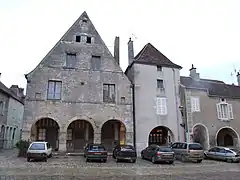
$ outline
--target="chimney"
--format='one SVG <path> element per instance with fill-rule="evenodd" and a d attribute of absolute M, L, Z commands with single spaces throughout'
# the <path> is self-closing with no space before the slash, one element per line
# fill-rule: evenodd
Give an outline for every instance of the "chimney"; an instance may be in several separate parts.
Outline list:
<path fill-rule="evenodd" d="M 115 37 L 114 46 L 114 57 L 117 63 L 119 64 L 120 62 L 119 63 L 120 59 L 120 46 L 119 48 L 120 44 L 119 37 L 117 36 Z"/>
<path fill-rule="evenodd" d="M 196 69 L 192 63 L 192 66 L 190 70 L 190 77 L 195 80 L 200 80 L 199 72 L 198 74 L 196 71 Z"/>
<path fill-rule="evenodd" d="M 133 44 L 133 40 L 132 42 L 131 38 L 129 38 L 128 47 L 128 57 L 129 65 L 133 62 L 134 58 L 134 53 Z"/>
<path fill-rule="evenodd" d="M 238 87 L 239 85 L 240 87 L 240 73 L 238 71 L 237 76 Z"/>

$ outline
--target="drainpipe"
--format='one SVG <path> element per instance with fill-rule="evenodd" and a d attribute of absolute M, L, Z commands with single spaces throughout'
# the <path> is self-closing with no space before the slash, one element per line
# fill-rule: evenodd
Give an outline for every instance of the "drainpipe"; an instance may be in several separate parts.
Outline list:
<path fill-rule="evenodd" d="M 179 111 L 177 96 L 176 81 L 175 74 L 175 70 L 176 69 L 172 68 L 173 73 L 174 87 L 175 97 L 176 107 L 177 121 L 177 129 L 178 137 L 178 141 L 180 141 L 179 126 L 180 126 L 179 119 L 179 114 L 178 109 Z"/>
<path fill-rule="evenodd" d="M 136 123 L 135 108 L 135 86 L 132 82 L 132 99 L 133 113 L 133 133 L 134 133 L 133 138 L 133 142 L 135 149 L 136 147 Z"/>

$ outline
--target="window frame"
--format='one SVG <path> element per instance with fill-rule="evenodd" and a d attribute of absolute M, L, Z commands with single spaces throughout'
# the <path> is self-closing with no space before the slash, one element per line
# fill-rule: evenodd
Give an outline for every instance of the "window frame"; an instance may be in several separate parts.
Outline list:
<path fill-rule="evenodd" d="M 217 118 L 220 120 L 225 121 L 229 121 L 234 119 L 233 112 L 232 104 L 227 103 L 226 101 L 222 101 L 222 102 L 216 104 L 217 108 L 216 107 L 217 111 Z"/>
<path fill-rule="evenodd" d="M 101 71 L 102 61 L 101 56 L 96 55 L 92 55 L 91 60 L 91 70 L 94 71 Z M 96 64 L 97 60 L 99 60 L 100 61 L 99 66 L 100 67 L 96 68 L 98 64 L 97 62 Z"/>
<path fill-rule="evenodd" d="M 77 57 L 77 53 L 74 53 L 66 52 L 66 60 L 65 67 L 68 68 L 75 68 L 76 67 Z M 73 57 L 75 58 L 73 62 L 73 60 L 72 56 Z M 69 64 L 70 58 L 72 62 L 70 62 Z M 71 59 L 70 57 L 71 55 Z"/>
<path fill-rule="evenodd" d="M 102 88 L 103 92 L 102 94 L 103 96 L 103 102 L 108 103 L 116 103 L 116 85 L 114 84 L 108 83 L 104 83 L 103 86 L 103 90 Z M 112 96 L 110 91 L 111 87 L 112 85 L 114 89 L 114 97 L 115 98 L 111 97 Z M 105 95 L 104 91 L 106 85 L 107 87 L 108 96 L 106 98 Z"/>
<path fill-rule="evenodd" d="M 164 82 L 164 80 L 162 79 L 157 79 L 157 89 L 165 89 Z M 161 86 L 158 85 L 161 84 L 161 83 L 158 82 L 162 82 L 162 88 Z"/>
<path fill-rule="evenodd" d="M 5 106 L 5 102 L 4 101 L 0 101 L 0 115 L 4 115 Z"/>
<path fill-rule="evenodd" d="M 47 96 L 47 99 L 50 100 L 61 100 L 62 96 L 62 81 L 58 80 L 48 80 Z M 50 83 L 54 83 L 53 97 L 51 97 L 48 95 L 52 93 L 48 93 L 50 92 Z M 59 93 L 56 93 L 56 89 L 57 83 L 60 83 L 60 92 Z M 59 98 L 58 98 L 54 97 L 57 95 L 56 94 L 59 94 Z"/>
<path fill-rule="evenodd" d="M 191 111 L 194 112 L 201 112 L 200 102 L 200 98 L 196 96 L 191 96 Z"/>
<path fill-rule="evenodd" d="M 157 66 L 157 70 L 158 72 L 162 72 L 162 66 Z"/>
<path fill-rule="evenodd" d="M 168 110 L 167 99 L 166 97 L 156 97 L 156 114 L 159 115 L 166 115 L 168 114 Z M 165 102 L 164 107 L 163 106 L 163 101 Z"/>

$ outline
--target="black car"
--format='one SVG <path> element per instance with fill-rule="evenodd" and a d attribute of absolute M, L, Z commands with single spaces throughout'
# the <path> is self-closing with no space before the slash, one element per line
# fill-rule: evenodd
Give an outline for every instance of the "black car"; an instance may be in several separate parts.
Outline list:
<path fill-rule="evenodd" d="M 107 160 L 107 152 L 105 147 L 103 146 L 105 145 L 99 144 L 88 144 L 85 148 L 84 153 L 84 157 L 86 157 L 86 162 L 90 161 L 91 160 L 100 160 L 104 162 L 108 161 Z"/>
<path fill-rule="evenodd" d="M 113 155 L 112 155 L 114 159 L 116 159 L 117 162 L 121 160 L 127 160 L 133 163 L 135 163 L 137 158 L 137 156 L 136 149 L 131 145 L 118 145 L 114 148 L 113 153 Z"/>

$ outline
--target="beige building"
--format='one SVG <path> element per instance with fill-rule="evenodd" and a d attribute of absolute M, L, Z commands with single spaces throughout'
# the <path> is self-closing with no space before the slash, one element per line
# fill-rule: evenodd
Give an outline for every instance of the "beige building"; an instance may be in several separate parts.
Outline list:
<path fill-rule="evenodd" d="M 85 11 L 76 21 L 36 67 L 36 68 L 26 75 L 27 83 L 24 114 L 24 118 L 23 139 L 38 140 L 44 140 L 49 142 L 54 149 L 62 151 L 82 151 L 86 143 L 104 143 L 110 152 L 116 144 L 133 144 L 133 133 L 132 102 L 132 90 L 131 83 L 123 72 L 119 65 L 119 38 L 115 38 L 115 47 L 114 58 L 98 33 Z"/>
<path fill-rule="evenodd" d="M 186 134 L 186 139 L 190 141 L 199 142 L 203 145 L 205 149 L 216 145 L 223 146 L 235 147 L 239 147 L 240 139 L 239 140 L 240 128 L 240 84 L 236 85 L 232 85 L 226 84 L 222 81 L 207 79 L 201 79 L 199 73 L 197 73 L 196 68 L 192 65 L 189 77 L 181 77 L 181 84 L 180 88 L 181 102 L 183 106 L 183 114 L 185 122 Z M 237 73 L 238 83 L 240 83 L 240 77 Z"/>

